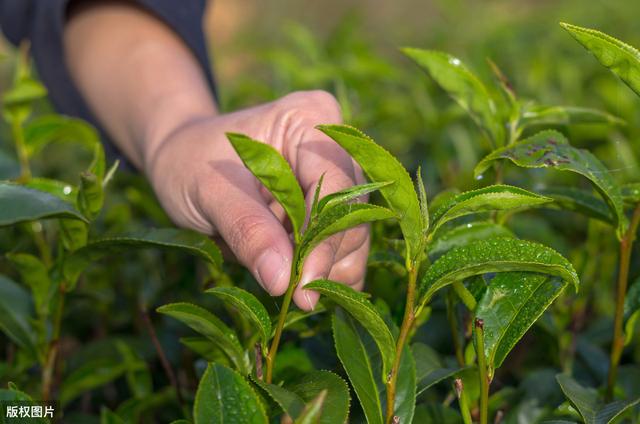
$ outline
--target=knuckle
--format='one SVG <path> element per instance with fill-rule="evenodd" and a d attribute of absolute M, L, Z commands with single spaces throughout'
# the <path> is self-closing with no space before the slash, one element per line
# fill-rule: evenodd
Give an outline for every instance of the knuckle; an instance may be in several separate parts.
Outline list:
<path fill-rule="evenodd" d="M 321 116 L 325 119 L 329 118 L 338 119 L 341 115 L 341 109 L 339 104 L 335 97 L 329 92 L 322 90 L 312 90 L 308 91 L 300 91 L 294 92 L 284 97 L 287 101 L 288 105 L 303 117 L 315 118 Z"/>

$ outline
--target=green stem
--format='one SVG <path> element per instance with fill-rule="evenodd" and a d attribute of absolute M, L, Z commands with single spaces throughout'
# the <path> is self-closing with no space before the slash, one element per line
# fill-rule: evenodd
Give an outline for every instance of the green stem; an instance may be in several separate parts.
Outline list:
<path fill-rule="evenodd" d="M 480 382 L 480 424 L 488 424 L 488 412 L 489 386 L 490 382 L 484 352 L 484 323 L 482 319 L 476 318 L 475 322 L 476 338 L 476 353 Z"/>
<path fill-rule="evenodd" d="M 390 372 L 387 378 L 386 390 L 387 392 L 387 400 L 386 423 L 390 424 L 394 422 L 395 402 L 396 388 L 398 373 L 403 351 L 416 316 L 414 308 L 415 304 L 415 296 L 418 267 L 414 262 L 409 268 L 408 273 L 408 284 L 405 311 L 396 346 L 394 361 Z"/>
<path fill-rule="evenodd" d="M 18 119 L 11 119 L 11 125 L 12 133 L 18 158 L 21 170 L 21 174 L 19 179 L 21 182 L 25 182 L 31 179 L 31 172 L 25 142 L 24 136 L 24 132 L 21 124 Z"/>
<path fill-rule="evenodd" d="M 624 304 L 628 283 L 629 269 L 632 250 L 637 230 L 640 223 L 640 204 L 638 204 L 635 209 L 629 226 L 620 243 L 620 257 L 614 320 L 614 332 L 612 345 L 610 355 L 609 371 L 607 381 L 606 399 L 608 402 L 612 400 L 617 376 L 618 367 L 624 346 L 624 335 L 623 331 L 624 311 Z"/>
<path fill-rule="evenodd" d="M 455 390 L 458 398 L 460 409 L 464 424 L 472 424 L 472 419 L 469 408 L 469 401 L 465 391 L 462 379 L 457 378 L 454 382 Z"/>
<path fill-rule="evenodd" d="M 53 320 L 52 337 L 47 347 L 46 357 L 42 372 L 42 400 L 47 401 L 50 399 L 51 391 L 53 384 L 53 379 L 59 346 L 59 342 L 66 292 L 66 285 L 63 281 L 59 288 L 59 296 L 58 305 Z"/>
<path fill-rule="evenodd" d="M 477 303 L 476 299 L 474 297 L 468 289 L 464 285 L 461 281 L 457 281 L 453 283 L 453 288 L 456 293 L 460 298 L 465 305 L 470 311 L 474 311 L 476 307 Z"/>
<path fill-rule="evenodd" d="M 460 339 L 458 318 L 456 313 L 454 301 L 454 295 L 450 290 L 447 297 L 446 306 L 447 319 L 449 323 L 450 327 L 451 334 L 453 341 L 454 349 L 456 360 L 459 366 L 462 367 L 465 365 L 464 356 L 462 346 Z"/>
<path fill-rule="evenodd" d="M 274 334 L 270 347 L 266 356 L 266 371 L 265 380 L 269 385 L 272 381 L 272 377 L 275 360 L 286 318 L 291 302 L 293 294 L 300 280 L 300 274 L 298 264 L 298 250 L 296 247 L 293 257 L 290 279 L 287 290 L 284 297 Z"/>

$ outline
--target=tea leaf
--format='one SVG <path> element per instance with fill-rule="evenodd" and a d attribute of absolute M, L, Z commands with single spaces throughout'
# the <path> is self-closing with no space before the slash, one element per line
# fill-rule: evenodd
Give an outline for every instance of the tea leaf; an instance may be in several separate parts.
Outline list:
<path fill-rule="evenodd" d="M 217 287 L 204 291 L 213 295 L 230 304 L 249 321 L 253 323 L 256 328 L 259 332 L 264 346 L 269 341 L 272 329 L 271 320 L 266 309 L 258 299 L 252 294 L 238 287 Z"/>
<path fill-rule="evenodd" d="M 295 240 L 298 241 L 305 221 L 306 209 L 304 195 L 290 166 L 284 158 L 271 146 L 241 134 L 227 133 L 227 137 L 245 165 L 253 174 L 269 191 L 285 210 L 292 224 Z"/>
<path fill-rule="evenodd" d="M 107 408 L 106 407 L 102 407 L 101 411 L 100 420 L 100 424 L 123 424 L 126 422 L 121 418 L 115 413 L 111 411 Z"/>
<path fill-rule="evenodd" d="M 446 379 L 454 377 L 466 368 L 454 367 L 445 367 L 435 351 L 427 345 L 422 343 L 414 343 L 411 347 L 416 364 L 416 374 L 417 386 L 416 395 L 418 396 L 434 385 Z"/>
<path fill-rule="evenodd" d="M 30 254 L 24 253 L 8 253 L 7 258 L 16 268 L 20 274 L 23 283 L 30 287 L 32 294 L 37 314 L 42 317 L 48 316 L 50 307 L 51 300 L 55 294 L 56 287 L 53 285 L 48 273 L 47 267 L 40 259 Z"/>
<path fill-rule="evenodd" d="M 572 378 L 565 374 L 558 374 L 556 377 L 557 381 L 565 395 L 580 414 L 586 424 L 610 424 L 614 422 L 624 413 L 634 406 L 640 403 L 640 398 L 626 401 L 617 401 L 604 405 L 600 402 L 597 391 L 592 388 L 586 388 L 582 386 Z"/>
<path fill-rule="evenodd" d="M 496 107 L 485 86 L 473 73 L 468 70 L 460 60 L 444 52 L 411 48 L 403 48 L 402 52 L 412 59 L 432 77 L 436 82 L 443 89 L 472 117 L 476 124 L 487 131 L 494 146 L 504 145 L 504 131 L 502 125 L 496 117 Z"/>
<path fill-rule="evenodd" d="M 33 305 L 32 300 L 28 292 L 21 286 L 4 276 L 0 274 L 0 329 L 12 340 L 19 346 L 27 351 L 35 358 L 37 358 L 37 349 L 35 336 L 36 332 L 31 323 L 33 320 Z"/>
<path fill-rule="evenodd" d="M 581 27 L 565 23 L 559 24 L 572 35 L 586 49 L 591 52 L 600 63 L 609 69 L 615 74 L 638 95 L 640 96 L 640 52 L 633 47 L 615 38 L 596 30 Z"/>
<path fill-rule="evenodd" d="M 600 110 L 588 108 L 571 106 L 543 106 L 537 105 L 525 111 L 520 122 L 521 127 L 535 126 L 542 126 L 584 124 L 626 125 L 625 121 L 615 116 Z"/>
<path fill-rule="evenodd" d="M 249 373 L 247 362 L 242 348 L 234 331 L 225 324 L 214 315 L 203 308 L 189 303 L 181 302 L 164 305 L 157 308 L 157 312 L 170 316 L 184 323 L 197 332 L 205 336 L 210 340 L 226 354 L 240 372 L 245 375 Z"/>
<path fill-rule="evenodd" d="M 476 176 L 481 174 L 496 160 L 507 159 L 519 166 L 526 168 L 535 168 L 552 167 L 557 170 L 573 172 L 588 178 L 602 196 L 614 214 L 619 238 L 627 227 L 627 222 L 624 212 L 620 188 L 612 177 L 608 169 L 589 151 L 572 147 L 564 135 L 556 131 L 548 130 L 538 133 L 513 145 L 494 151 L 479 162 L 474 171 Z"/>
<path fill-rule="evenodd" d="M 327 394 L 327 390 L 323 390 L 306 406 L 302 413 L 295 422 L 297 424 L 316 424 L 322 422 L 321 417 Z"/>
<path fill-rule="evenodd" d="M 304 289 L 313 290 L 318 292 L 324 295 L 343 308 L 371 334 L 381 352 L 383 365 L 383 379 L 385 379 L 388 372 L 391 368 L 395 354 L 395 341 L 388 327 L 380 315 L 375 308 L 363 293 L 358 292 L 343 284 L 327 280 L 316 280 L 304 286 Z"/>
<path fill-rule="evenodd" d="M 83 214 L 85 216 L 92 220 L 96 218 L 101 210 L 104 202 L 104 194 L 102 182 L 96 175 L 88 172 L 83 172 L 80 177 L 80 185 L 77 198 L 77 207 Z"/>
<path fill-rule="evenodd" d="M 50 218 L 65 218 L 76 219 L 87 222 L 86 218 L 70 204 L 49 193 L 32 189 L 19 185 L 6 182 L 0 182 L 0 204 L 3 206 L 0 209 L 0 226 L 14 225 L 23 222 L 31 221 Z"/>
<path fill-rule="evenodd" d="M 100 181 L 104 178 L 106 168 L 104 150 L 97 131 L 89 124 L 81 119 L 58 115 L 45 115 L 32 120 L 25 126 L 25 143 L 28 155 L 31 157 L 36 155 L 42 151 L 45 147 L 52 143 L 67 142 L 73 143 L 81 146 L 93 153 L 93 161 L 87 170 L 97 176 Z"/>
<path fill-rule="evenodd" d="M 70 285 L 71 290 L 80 274 L 89 265 L 106 255 L 113 254 L 126 250 L 149 248 L 153 247 L 183 251 L 200 257 L 210 263 L 220 267 L 222 262 L 222 255 L 218 247 L 206 236 L 192 231 L 169 228 L 163 229 L 151 229 L 118 236 L 94 240 L 65 258 L 63 267 L 64 275 Z"/>
<path fill-rule="evenodd" d="M 572 187 L 552 187 L 540 190 L 540 193 L 553 199 L 555 201 L 546 207 L 559 207 L 559 208 L 580 213 L 588 217 L 600 220 L 606 223 L 613 224 L 615 220 L 608 206 L 601 198 L 594 195 L 591 192 Z"/>
<path fill-rule="evenodd" d="M 499 368 L 510 351 L 529 329 L 566 287 L 567 281 L 546 275 L 528 272 L 503 272 L 497 274 L 492 278 L 475 311 L 477 318 L 484 320 L 484 353 L 491 368 Z"/>
<path fill-rule="evenodd" d="M 462 193 L 454 197 L 441 207 L 436 210 L 433 215 L 433 232 L 449 221 L 460 217 L 472 214 L 496 210 L 515 210 L 528 208 L 551 202 L 552 199 L 539 195 L 517 187 L 505 185 L 493 185 L 487 187 Z"/>
<path fill-rule="evenodd" d="M 380 189 L 381 188 L 393 184 L 392 182 L 374 182 L 376 183 L 371 183 L 353 186 L 325 196 L 319 200 L 317 208 L 318 213 L 322 212 L 323 209 L 335 206 L 358 198 Z"/>
<path fill-rule="evenodd" d="M 430 220 L 428 204 L 426 191 L 422 177 L 421 167 L 418 167 L 416 175 L 416 182 L 418 189 L 418 195 L 419 199 L 422 218 L 422 225 L 423 235 L 425 236 L 429 229 L 430 225 Z"/>
<path fill-rule="evenodd" d="M 289 417 L 294 418 L 298 417 L 301 414 L 305 407 L 305 401 L 297 394 L 285 388 L 275 384 L 270 384 L 254 378 L 254 382 L 268 394 Z"/>
<path fill-rule="evenodd" d="M 439 231 L 427 246 L 427 251 L 430 257 L 434 260 L 453 248 L 465 245 L 477 240 L 501 237 L 516 237 L 510 230 L 503 226 L 490 221 L 477 221 L 475 222 L 465 223 L 444 231 Z"/>
<path fill-rule="evenodd" d="M 626 293 L 624 305 L 624 315 L 623 313 L 625 328 L 625 345 L 627 345 L 631 342 L 635 328 L 635 324 L 640 318 L 640 278 L 638 278 L 631 286 Z"/>
<path fill-rule="evenodd" d="M 59 198 L 72 204 L 75 204 L 75 200 L 77 193 L 77 188 L 67 183 L 62 181 L 44 178 L 32 178 L 23 184 L 26 187 L 49 193 Z"/>
<path fill-rule="evenodd" d="M 579 280 L 577 274 L 572 265 L 561 255 L 552 249 L 540 244 L 523 240 L 504 238 L 476 241 L 467 245 L 455 248 L 450 251 L 439 259 L 427 270 L 419 284 L 419 299 L 422 306 L 440 289 L 456 281 L 460 281 L 471 276 L 493 272 L 523 271 L 536 272 L 560 277 L 578 288 Z"/>
<path fill-rule="evenodd" d="M 349 389 L 345 381 L 337 375 L 329 371 L 321 370 L 309 373 L 302 379 L 298 382 L 288 387 L 288 389 L 295 393 L 308 404 L 314 401 L 320 393 L 326 392 L 326 397 L 322 409 L 320 418 L 317 422 L 321 424 L 326 424 L 343 423 L 347 421 L 350 401 Z M 304 414 L 304 410 L 302 415 L 296 418 L 301 419 Z"/>
<path fill-rule="evenodd" d="M 636 204 L 636 203 L 640 202 L 640 183 L 630 183 L 622 185 L 621 190 L 624 201 L 630 203 Z"/>
<path fill-rule="evenodd" d="M 420 253 L 422 242 L 422 216 L 418 199 L 411 178 L 403 166 L 392 155 L 366 135 L 353 127 L 342 125 L 323 125 L 316 127 L 333 139 L 355 159 L 362 168 L 369 180 L 375 183 L 393 181 L 393 184 L 379 188 L 380 192 L 390 208 L 398 217 L 401 229 L 407 244 L 407 259 L 412 259 Z"/>
<path fill-rule="evenodd" d="M 384 423 L 382 409 L 372 366 L 367 349 L 357 330 L 357 324 L 354 319 L 338 307 L 332 317 L 332 323 L 333 335 L 336 351 L 362 407 L 369 424 L 380 424 Z"/>
<path fill-rule="evenodd" d="M 193 411 L 195 424 L 229 424 L 233 423 L 262 424 L 268 424 L 267 417 L 261 402 L 251 386 L 243 377 L 236 372 L 220 364 L 210 363 L 200 381 L 197 389 Z"/>
<path fill-rule="evenodd" d="M 324 240 L 332 235 L 356 226 L 373 221 L 386 219 L 395 217 L 395 215 L 391 210 L 381 207 L 368 204 L 358 203 L 353 204 L 342 204 L 326 209 L 318 215 L 317 219 L 305 232 L 300 243 L 300 262 L 319 244 Z"/>

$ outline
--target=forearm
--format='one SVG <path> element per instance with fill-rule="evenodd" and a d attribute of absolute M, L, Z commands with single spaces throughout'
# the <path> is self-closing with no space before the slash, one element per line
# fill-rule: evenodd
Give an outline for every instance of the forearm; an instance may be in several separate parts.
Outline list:
<path fill-rule="evenodd" d="M 190 50 L 172 30 L 152 15 L 128 2 L 118 1 L 99 1 L 79 5 L 72 11 L 65 29 L 65 48 L 67 65 L 75 82 L 92 110 L 117 145 L 136 166 L 143 170 L 148 169 L 159 146 L 172 132 L 194 120 L 215 115 L 217 110 L 203 70 Z"/>

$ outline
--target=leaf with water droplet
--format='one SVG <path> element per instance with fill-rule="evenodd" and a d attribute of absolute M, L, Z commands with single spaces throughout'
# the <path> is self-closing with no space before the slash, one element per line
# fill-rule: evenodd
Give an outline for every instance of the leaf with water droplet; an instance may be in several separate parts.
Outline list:
<path fill-rule="evenodd" d="M 454 248 L 431 265 L 422 278 L 418 287 L 418 304 L 421 308 L 440 289 L 456 281 L 460 281 L 472 276 L 493 272 L 525 271 L 536 272 L 559 277 L 574 285 L 577 289 L 579 282 L 578 276 L 572 265 L 561 255 L 549 247 L 533 242 L 509 238 L 497 238 L 493 239 L 476 241 L 464 246 Z"/>
<path fill-rule="evenodd" d="M 559 24 L 566 30 L 596 58 L 601 64 L 609 69 L 615 74 L 640 97 L 640 52 L 635 48 L 617 39 L 597 30 L 585 28 L 565 23 Z"/>
<path fill-rule="evenodd" d="M 548 167 L 562 171 L 567 171 L 579 174 L 587 178 L 594 186 L 606 202 L 614 217 L 618 233 L 618 237 L 622 237 L 628 223 L 624 213 L 622 197 L 620 187 L 613 178 L 609 170 L 589 151 L 572 147 L 564 135 L 556 131 L 548 130 L 538 133 L 526 139 L 509 146 L 494 151 L 479 162 L 474 171 L 476 175 L 483 173 L 494 161 L 506 159 L 521 167 L 528 168 L 544 168 Z"/>
<path fill-rule="evenodd" d="M 497 114 L 494 102 L 484 84 L 470 71 L 464 65 L 460 60 L 446 53 L 438 51 L 413 48 L 403 48 L 402 52 L 412 59 L 432 77 L 472 118 L 480 127 L 486 130 L 494 146 L 503 146 L 505 133 L 501 120 Z"/>
<path fill-rule="evenodd" d="M 561 293 L 567 285 L 567 281 L 557 277 L 530 272 L 502 272 L 495 275 L 490 281 L 485 292 L 477 305 L 475 313 L 476 317 L 482 319 L 484 323 L 484 345 L 487 362 L 492 369 L 500 367 L 507 355 L 535 322 Z"/>
<path fill-rule="evenodd" d="M 220 364 L 211 363 L 200 380 L 196 394 L 193 410 L 194 424 L 233 424 L 237 423 L 258 424 L 265 424 L 269 422 L 261 402 L 251 386 L 243 377 L 236 372 Z"/>
<path fill-rule="evenodd" d="M 508 228 L 490 221 L 475 221 L 477 222 L 464 223 L 449 229 L 441 229 L 434 237 L 427 247 L 428 254 L 432 262 L 453 248 L 465 245 L 477 240 L 481 240 L 499 237 L 516 237 Z"/>

